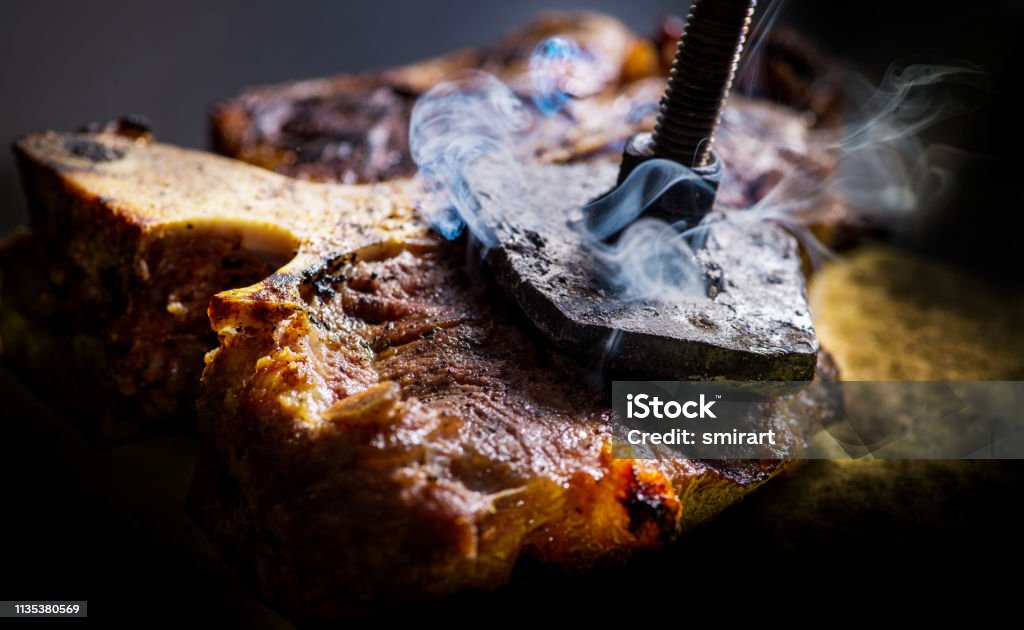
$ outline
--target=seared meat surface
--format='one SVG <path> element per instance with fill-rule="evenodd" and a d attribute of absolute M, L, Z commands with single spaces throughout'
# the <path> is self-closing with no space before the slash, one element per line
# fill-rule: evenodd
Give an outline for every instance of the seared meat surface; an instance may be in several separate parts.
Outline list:
<path fill-rule="evenodd" d="M 263 594 L 300 618 L 324 619 L 359 611 L 419 605 L 467 588 L 488 589 L 502 584 L 523 556 L 575 570 L 623 556 L 632 549 L 664 546 L 682 531 L 704 521 L 780 470 L 783 462 L 741 463 L 613 459 L 611 442 L 616 431 L 606 400 L 587 389 L 587 369 L 556 353 L 521 320 L 501 295 L 466 275 L 460 245 L 427 238 L 389 247 L 337 270 L 333 280 L 309 287 L 308 307 L 263 330 L 250 329 L 226 336 L 204 375 L 203 427 L 216 449 L 197 481 L 193 507 L 216 542 L 258 578 Z M 225 297 L 214 302 L 213 317 L 233 321 L 245 307 Z M 818 410 L 809 403 L 797 410 L 807 418 Z"/>
<path fill-rule="evenodd" d="M 408 153 L 408 118 L 416 98 L 436 84 L 473 68 L 495 74 L 525 96 L 530 90 L 529 62 L 537 44 L 550 36 L 567 36 L 577 41 L 590 57 L 587 85 L 575 91 L 574 96 L 587 98 L 604 93 L 608 105 L 616 95 L 608 94 L 627 82 L 661 73 L 654 54 L 642 54 L 653 45 L 633 33 L 617 20 L 597 13 L 546 13 L 521 28 L 512 31 L 491 47 L 465 50 L 417 64 L 359 75 L 347 75 L 248 89 L 215 105 L 211 113 L 212 143 L 216 151 L 301 179 L 350 183 L 376 182 L 413 174 L 414 168 Z M 625 121 L 624 114 L 615 126 L 621 128 Z M 630 59 L 647 61 L 629 64 Z"/>
<path fill-rule="evenodd" d="M 408 120 L 417 95 L 373 80 L 369 80 L 354 89 L 337 95 L 328 100 L 321 96 L 312 96 L 282 103 L 260 104 L 248 133 L 258 137 L 249 140 L 250 145 L 240 151 L 244 159 L 269 167 L 283 174 L 319 181 L 333 180 L 348 183 L 385 180 L 410 175 L 414 169 L 408 150 Z M 232 144 L 219 136 L 214 136 L 214 147 L 226 153 L 232 152 Z M 257 147 L 261 139 L 289 149 L 276 151 Z"/>

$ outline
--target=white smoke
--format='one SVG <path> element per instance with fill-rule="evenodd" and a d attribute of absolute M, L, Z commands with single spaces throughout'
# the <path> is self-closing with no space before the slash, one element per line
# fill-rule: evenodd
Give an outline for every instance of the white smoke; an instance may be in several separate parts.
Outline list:
<path fill-rule="evenodd" d="M 517 96 L 495 77 L 483 72 L 471 72 L 459 79 L 439 84 L 418 100 L 412 112 L 410 126 L 410 153 L 419 169 L 418 176 L 425 190 L 418 203 L 418 208 L 426 221 L 447 239 L 456 238 L 467 225 L 473 236 L 490 248 L 494 243 L 494 227 L 503 217 L 489 215 L 485 209 L 511 211 L 510 204 L 521 197 L 521 171 L 522 155 L 517 154 L 521 133 L 530 126 L 531 115 Z M 503 182 L 509 195 L 503 204 L 480 204 L 480 185 L 492 184 L 497 180 Z"/>
<path fill-rule="evenodd" d="M 810 139 L 813 144 L 829 149 L 836 157 L 836 167 L 826 176 L 812 168 L 792 167 L 762 199 L 743 211 L 728 213 L 728 220 L 740 225 L 758 221 L 772 221 L 784 226 L 798 237 L 811 254 L 831 255 L 810 233 L 809 227 L 819 223 L 823 213 L 838 203 L 853 217 L 870 220 L 879 225 L 890 224 L 928 207 L 948 191 L 955 174 L 943 166 L 948 160 L 937 159 L 937 146 L 923 144 L 920 133 L 941 121 L 968 111 L 979 90 L 985 87 L 985 74 L 978 69 L 965 66 L 910 65 L 906 67 L 891 67 L 878 87 L 871 88 L 862 78 L 852 78 L 846 116 L 847 123 L 838 128 L 813 131 Z M 740 134 L 754 131 L 733 126 L 724 132 Z"/>
<path fill-rule="evenodd" d="M 638 167 L 621 187 L 584 210 L 593 220 L 572 223 L 622 299 L 673 301 L 706 299 L 703 267 L 696 251 L 711 222 L 725 221 L 740 229 L 754 222 L 773 221 L 789 229 L 812 251 L 824 251 L 809 231 L 832 201 L 874 218 L 908 214 L 942 190 L 951 175 L 937 171 L 917 136 L 924 128 L 965 109 L 949 90 L 951 85 L 979 86 L 983 76 L 976 68 L 916 65 L 890 71 L 880 86 L 854 100 L 850 123 L 838 129 L 815 132 L 811 142 L 835 155 L 836 168 L 828 173 L 795 163 L 768 192 L 748 207 L 731 207 L 721 201 L 699 226 L 671 223 L 641 216 L 645 208 L 679 185 L 704 185 L 690 169 L 666 160 L 652 160 Z M 410 125 L 410 146 L 424 190 L 417 207 L 427 222 L 446 238 L 455 238 L 468 226 L 471 237 L 485 248 L 496 245 L 495 228 L 508 221 L 537 230 L 567 217 L 549 217 L 523 178 L 523 165 L 533 160 L 543 140 L 537 115 L 552 116 L 571 103 L 573 90 L 586 76 L 587 54 L 571 41 L 557 36 L 539 44 L 530 65 L 533 90 L 528 104 L 495 77 L 477 71 L 431 89 L 415 104 Z M 720 136 L 761 133 L 755 128 L 744 128 L 747 118 L 724 116 Z"/>
<path fill-rule="evenodd" d="M 861 79 L 850 102 L 854 110 L 848 117 L 854 121 L 836 130 L 822 131 L 818 139 L 840 153 L 839 168 L 831 189 L 850 206 L 873 216 L 899 215 L 914 211 L 943 191 L 942 183 L 952 174 L 941 172 L 918 134 L 941 121 L 967 111 L 971 106 L 956 94 L 957 88 L 966 87 L 974 90 L 984 87 L 985 76 L 979 69 L 962 66 L 911 65 L 904 68 L 891 67 L 878 87 L 871 92 Z"/>

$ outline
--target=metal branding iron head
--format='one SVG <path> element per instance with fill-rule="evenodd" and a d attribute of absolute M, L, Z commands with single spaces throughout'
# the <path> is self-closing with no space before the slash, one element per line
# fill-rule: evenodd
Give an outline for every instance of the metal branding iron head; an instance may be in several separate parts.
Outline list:
<path fill-rule="evenodd" d="M 565 222 L 551 222 L 542 232 L 506 219 L 497 229 L 487 259 L 497 280 L 536 327 L 561 349 L 581 357 L 603 356 L 603 366 L 610 374 L 656 379 L 724 378 L 760 380 L 805 380 L 814 376 L 818 345 L 807 306 L 800 255 L 795 240 L 780 228 L 765 222 L 746 224 L 742 230 L 715 222 L 699 230 L 700 240 L 693 244 L 694 257 L 705 275 L 706 293 L 687 300 L 625 299 L 606 281 L 585 240 L 594 236 L 613 242 L 625 226 L 609 220 L 604 211 L 647 184 L 641 164 L 658 158 L 687 167 L 691 177 L 656 196 L 656 201 L 635 211 L 634 218 L 657 218 L 679 230 L 694 227 L 712 209 L 723 166 L 711 146 L 736 71 L 756 0 L 697 0 L 692 4 L 653 133 L 636 135 L 627 143 L 620 168 L 602 164 L 536 165 L 525 168 L 535 199 L 551 216 L 581 216 L 589 230 L 577 230 Z"/>

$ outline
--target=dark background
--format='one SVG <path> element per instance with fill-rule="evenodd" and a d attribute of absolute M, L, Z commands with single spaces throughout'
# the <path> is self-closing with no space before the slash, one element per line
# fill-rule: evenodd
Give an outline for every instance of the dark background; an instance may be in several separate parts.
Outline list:
<path fill-rule="evenodd" d="M 47 128 L 66 129 L 128 113 L 147 114 L 162 141 L 204 147 L 207 104 L 249 85 L 396 65 L 468 45 L 485 44 L 544 8 L 589 8 L 616 14 L 640 32 L 649 32 L 662 14 L 686 11 L 686 3 L 666 0 L 517 0 L 513 2 L 381 0 L 362 2 L 86 2 L 44 1 L 0 4 L 0 137 L 6 143 L 23 133 Z M 182 561 L 174 544 L 153 548 L 151 532 L 174 541 L 185 524 L 163 522 L 159 507 L 146 519 L 118 514 L 116 503 L 78 487 L 100 487 L 127 470 L 137 470 L 139 479 L 119 479 L 118 491 L 143 498 L 181 489 L 182 457 L 148 461 L 147 451 L 95 454 L 82 438 L 22 389 L 10 372 L 1 371 L 0 495 L 5 544 L 0 559 L 0 596 L 90 598 L 93 617 L 151 618 L 152 606 L 180 601 L 170 619 L 253 622 L 238 588 L 214 559 Z M 794 555 L 763 530 L 752 532 L 741 511 L 723 523 L 708 545 L 736 544 L 721 557 L 698 536 L 674 552 L 679 573 L 600 574 L 576 585 L 569 602 L 559 600 L 558 581 L 519 588 L 534 601 L 587 607 L 590 613 L 636 605 L 656 616 L 678 612 L 678 620 L 742 613 L 769 619 L 801 613 L 811 603 L 799 589 L 815 588 L 814 599 L 828 590 L 855 620 L 868 621 L 881 609 L 924 585 L 932 590 L 921 603 L 940 613 L 946 605 L 983 612 L 1001 604 L 990 584 L 1008 539 L 1019 536 L 1003 505 L 1017 503 L 1015 480 L 960 495 L 948 506 L 951 529 L 917 536 L 912 513 L 888 523 L 885 515 L 855 514 L 850 528 L 875 528 L 833 564 L 806 545 Z M 993 88 L 972 113 L 929 130 L 929 140 L 945 142 L 981 155 L 962 176 L 959 193 L 912 245 L 998 281 L 1021 282 L 1020 147 L 1024 145 L 1014 92 L 1021 73 L 1020 36 L 1024 13 L 1019 3 L 992 0 L 981 2 L 792 0 L 781 10 L 781 21 L 795 26 L 829 52 L 874 80 L 894 61 L 971 62 L 988 70 Z M 0 234 L 26 221 L 9 152 L 0 153 Z M 658 580 L 657 600 L 642 602 L 619 600 L 615 595 L 643 596 L 643 576 Z M 714 602 L 688 602 L 683 595 L 695 581 L 719 598 Z M 830 588 L 835 573 L 817 580 L 813 573 L 828 565 L 848 572 Z M 749 547 L 760 551 L 755 567 L 736 564 Z M 831 533 L 810 528 L 815 544 L 828 540 Z M 870 541 L 894 536 L 876 554 Z M 892 549 L 911 548 L 907 557 L 888 558 Z M 756 592 L 757 604 L 743 605 Z"/>
<path fill-rule="evenodd" d="M 378 0 L 359 2 L 307 2 L 178 0 L 174 2 L 38 0 L 0 4 L 0 139 L 7 144 L 22 133 L 44 129 L 71 130 L 86 122 L 111 119 L 128 112 L 149 116 L 161 141 L 197 147 L 206 145 L 206 106 L 246 85 L 326 75 L 400 64 L 465 46 L 484 44 L 543 9 L 588 8 L 617 15 L 639 32 L 651 32 L 658 18 L 669 13 L 685 14 L 688 2 L 677 0 L 519 0 L 499 3 L 464 0 Z M 1016 248 L 1016 235 L 1024 225 L 1017 211 L 1015 176 L 1024 139 L 1013 94 L 1023 66 L 1018 40 L 1024 20 L 1024 3 L 1001 0 L 968 3 L 918 0 L 791 0 L 781 5 L 780 21 L 795 26 L 848 65 L 876 82 L 891 62 L 971 62 L 988 71 L 994 89 L 973 113 L 940 125 L 928 133 L 928 141 L 940 141 L 990 157 L 974 162 L 962 176 L 960 193 L 924 235 L 914 235 L 914 246 L 1005 281 L 1024 282 L 1016 271 L 1008 271 L 1004 256 Z M 9 150 L 0 153 L 0 235 L 26 220 Z"/>

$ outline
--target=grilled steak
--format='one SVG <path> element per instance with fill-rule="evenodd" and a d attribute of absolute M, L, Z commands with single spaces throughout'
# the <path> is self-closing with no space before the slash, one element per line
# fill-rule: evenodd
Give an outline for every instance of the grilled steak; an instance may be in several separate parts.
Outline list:
<path fill-rule="evenodd" d="M 216 294 L 208 309 L 221 346 L 207 357 L 201 400 L 201 431 L 208 450 L 195 482 L 192 508 L 218 545 L 246 569 L 262 593 L 298 618 L 327 618 L 381 604 L 428 601 L 466 588 L 490 588 L 502 583 L 522 555 L 568 567 L 584 567 L 637 548 L 664 545 L 683 530 L 707 519 L 779 470 L 780 462 L 740 464 L 613 459 L 610 446 L 615 430 L 607 404 L 585 386 L 586 370 L 548 348 L 495 290 L 466 274 L 462 244 L 433 237 L 415 218 L 406 181 L 356 187 L 301 182 L 220 157 L 113 136 L 44 133 L 22 139 L 19 149 L 27 181 L 55 193 L 43 209 L 57 222 L 84 212 L 99 234 L 117 234 L 104 250 L 114 268 L 126 267 L 159 240 L 212 231 L 228 234 L 250 253 L 296 251 L 290 263 L 255 285 Z M 806 417 L 818 408 L 810 402 L 798 412 Z"/>
<path fill-rule="evenodd" d="M 575 570 L 666 542 L 710 517 L 781 470 L 781 462 L 638 461 L 611 457 L 615 430 L 606 401 L 586 387 L 587 370 L 549 348 L 500 293 L 466 270 L 465 243 L 442 241 L 414 213 L 410 179 L 358 186 L 304 182 L 232 160 L 103 132 L 86 134 L 39 133 L 19 140 L 16 149 L 32 207 L 35 235 L 16 246 L 39 252 L 41 270 L 65 262 L 77 275 L 63 313 L 86 305 L 68 333 L 90 330 L 105 348 L 113 339 L 129 344 L 124 356 L 146 359 L 152 342 L 162 338 L 180 362 L 197 353 L 176 342 L 174 316 L 206 308 L 220 345 L 207 355 L 200 397 L 200 428 L 205 448 L 189 503 L 204 528 L 263 594 L 297 619 L 331 619 L 357 610 L 430 602 L 461 590 L 497 587 L 523 556 Z M 735 173 L 723 183 L 722 196 L 744 206 L 757 199 L 781 172 L 810 162 L 823 177 L 831 166 L 830 157 L 811 142 L 804 117 L 778 106 L 734 98 L 725 119 L 720 151 Z M 549 122 L 537 159 L 559 169 L 615 168 L 617 142 L 650 124 L 662 81 L 655 77 L 622 84 L 623 76 L 612 74 L 600 92 L 574 102 L 569 114 Z M 402 152 L 398 135 L 385 151 L 358 135 L 346 159 L 262 161 L 277 146 L 254 127 L 251 110 L 234 110 L 248 160 L 310 178 L 375 180 L 409 167 L 378 156 Z M 415 92 L 478 53 L 458 53 L 442 60 L 377 76 L 374 89 Z M 280 93 L 284 102 L 327 85 L 361 85 L 365 77 L 263 89 L 256 102 Z M 527 46 L 502 45 L 486 62 L 510 68 L 504 76 L 513 86 Z M 136 384 L 166 368 L 141 360 L 122 374 Z M 626 30 L 603 18 L 585 38 L 612 31 L 608 41 L 631 41 Z M 622 69 L 628 45 L 607 47 L 606 67 Z M 743 142 L 729 140 L 729 127 L 763 131 Z M 805 400 L 796 417 L 817 413 L 818 403 Z M 394 76 L 420 76 L 421 85 L 397 85 Z M 308 127 L 303 141 L 317 147 L 317 124 Z M 32 313 L 33 297 L 14 304 L 17 313 Z M 383 114 L 406 111 L 385 96 Z M 4 266 L 17 263 L 25 258 L 9 248 Z M 300 115 L 315 121 L 322 112 L 318 104 Z M 162 394 L 185 398 L 190 394 L 170 388 Z"/>

